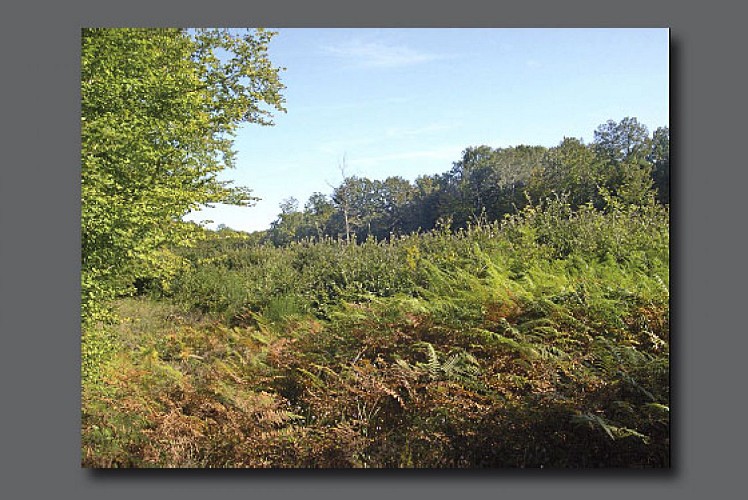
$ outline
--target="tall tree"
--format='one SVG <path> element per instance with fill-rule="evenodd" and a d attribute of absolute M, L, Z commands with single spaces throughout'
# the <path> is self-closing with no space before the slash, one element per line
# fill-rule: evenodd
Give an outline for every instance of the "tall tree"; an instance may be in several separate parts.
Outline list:
<path fill-rule="evenodd" d="M 335 211 L 333 203 L 329 200 L 327 196 L 318 192 L 314 192 L 309 198 L 304 207 L 304 213 L 307 224 L 314 232 L 308 235 L 320 238 L 328 234 L 329 221 Z"/>
<path fill-rule="evenodd" d="M 483 215 L 492 220 L 498 219 L 524 204 L 524 188 L 531 176 L 532 170 L 540 164 L 546 149 L 540 146 L 522 146 L 493 149 L 485 145 L 478 147 L 471 147 L 464 150 L 460 161 L 454 163 L 449 176 L 456 198 L 453 214 L 455 224 L 459 227 L 478 216 Z"/>
<path fill-rule="evenodd" d="M 647 127 L 639 122 L 636 118 L 626 117 L 619 122 L 610 120 L 598 127 L 594 133 L 594 142 L 597 153 L 612 163 L 620 163 L 624 161 L 637 161 L 643 159 L 649 151 L 650 145 Z"/>
<path fill-rule="evenodd" d="M 575 207 L 589 202 L 599 205 L 603 202 L 598 193 L 598 187 L 607 185 L 602 162 L 592 149 L 583 143 L 580 139 L 567 137 L 557 146 L 549 150 L 545 156 L 540 167 L 535 170 L 528 185 L 528 193 L 536 200 L 547 197 L 553 193 L 565 193 L 568 197 L 569 202 Z"/>
<path fill-rule="evenodd" d="M 491 161 L 494 151 L 489 146 L 483 145 L 478 147 L 470 147 L 465 149 L 460 160 L 454 163 L 449 173 L 449 179 L 454 195 L 451 213 L 455 224 L 459 227 L 465 226 L 468 222 L 481 214 L 489 201 L 493 197 Z"/>
<path fill-rule="evenodd" d="M 378 231 L 375 235 L 379 238 L 384 238 L 388 237 L 390 233 L 403 233 L 406 225 L 410 218 L 410 213 L 412 209 L 412 200 L 415 193 L 413 185 L 407 180 L 398 176 L 392 176 L 385 179 L 380 185 L 382 204 L 382 212 L 379 218 Z"/>
<path fill-rule="evenodd" d="M 343 218 L 346 241 L 350 243 L 353 236 L 364 237 L 371 233 L 372 223 L 381 211 L 382 202 L 379 191 L 380 181 L 373 181 L 364 177 L 350 176 L 344 178 L 343 182 L 334 190 L 332 199 Z"/>
<path fill-rule="evenodd" d="M 293 197 L 290 197 L 283 200 L 280 204 L 281 212 L 276 220 L 272 222 L 269 232 L 269 237 L 274 244 L 281 246 L 286 245 L 302 236 L 303 224 L 303 214 L 299 210 L 298 200 Z"/>
<path fill-rule="evenodd" d="M 604 124 L 599 126 L 595 133 L 595 148 L 598 155 L 605 163 L 605 176 L 607 180 L 607 188 L 623 202 L 629 204 L 640 204 L 649 202 L 654 194 L 652 178 L 652 165 L 648 160 L 652 146 L 647 127 L 639 122 L 636 118 L 627 117 L 618 122 L 610 120 Z"/>
<path fill-rule="evenodd" d="M 657 190 L 658 201 L 664 204 L 670 203 L 670 157 L 669 144 L 670 140 L 668 127 L 658 127 L 653 134 L 652 143 L 652 148 L 648 160 L 653 164 L 653 170 L 652 174 L 654 183 Z"/>
<path fill-rule="evenodd" d="M 449 195 L 446 193 L 447 179 L 447 174 L 437 174 L 433 175 L 423 175 L 416 178 L 414 182 L 413 194 L 413 198 L 403 224 L 402 233 L 408 233 L 420 230 L 430 230 L 434 228 L 441 214 L 441 208 L 447 204 L 446 199 Z"/>
<path fill-rule="evenodd" d="M 196 226 L 181 221 L 181 217 L 198 206 L 218 202 L 250 204 L 253 199 L 248 189 L 235 187 L 217 179 L 218 173 L 234 164 L 233 135 L 240 123 L 272 124 L 271 111 L 284 111 L 279 69 L 272 66 L 267 56 L 267 47 L 274 33 L 258 29 L 241 33 L 227 30 L 141 29 L 84 29 L 82 30 L 81 82 L 82 244 L 82 319 L 97 319 L 104 310 L 102 303 L 128 288 L 139 272 L 159 272 L 174 261 L 166 258 L 165 244 L 188 244 L 197 234 Z"/>

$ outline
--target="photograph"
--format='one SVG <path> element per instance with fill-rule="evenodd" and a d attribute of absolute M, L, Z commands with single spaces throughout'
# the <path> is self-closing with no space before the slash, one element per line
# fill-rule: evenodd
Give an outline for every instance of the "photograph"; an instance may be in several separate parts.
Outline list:
<path fill-rule="evenodd" d="M 80 397 L 80 467 L 88 469 L 654 469 L 671 469 L 670 262 L 670 31 L 667 27 L 565 28 L 280 28 L 86 27 L 80 30 Z"/>

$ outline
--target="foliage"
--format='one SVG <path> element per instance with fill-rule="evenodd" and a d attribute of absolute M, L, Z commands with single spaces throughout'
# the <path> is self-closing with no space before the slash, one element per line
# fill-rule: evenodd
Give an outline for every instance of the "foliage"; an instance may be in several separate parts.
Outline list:
<path fill-rule="evenodd" d="M 601 209 L 589 204 L 577 207 L 561 195 L 528 205 L 503 221 L 479 221 L 456 231 L 446 224 L 431 232 L 353 243 L 327 238 L 277 247 L 224 229 L 194 247 L 178 251 L 191 265 L 181 270 L 163 296 L 120 300 L 120 315 L 141 320 L 123 323 L 115 330 L 120 350 L 100 383 L 84 386 L 83 465 L 91 467 L 661 467 L 669 466 L 669 217 L 667 208 L 653 202 L 635 206 L 603 191 Z"/>
<path fill-rule="evenodd" d="M 653 166 L 652 174 L 654 183 L 657 190 L 658 201 L 664 204 L 669 204 L 670 198 L 670 159 L 669 144 L 670 140 L 668 127 L 659 127 L 653 134 L 651 153 L 647 159 Z"/>
<path fill-rule="evenodd" d="M 627 117 L 618 122 L 610 120 L 596 129 L 593 143 L 587 145 L 580 139 L 566 137 L 556 147 L 520 146 L 495 149 L 485 145 L 466 148 L 450 170 L 441 174 L 419 177 L 413 182 L 397 177 L 389 177 L 382 181 L 347 175 L 329 196 L 315 192 L 301 210 L 297 202 L 282 204 L 280 212 L 265 240 L 280 246 L 304 240 L 319 240 L 325 237 L 359 242 L 371 237 L 381 240 L 420 231 L 431 231 L 448 219 L 453 230 L 464 229 L 471 225 L 500 220 L 524 208 L 529 201 L 536 202 L 555 196 L 564 196 L 574 209 L 590 204 L 599 209 L 606 207 L 605 192 L 626 204 L 646 205 L 653 197 L 662 204 L 669 204 L 669 130 L 660 126 L 650 138 L 648 130 L 635 118 Z"/>
<path fill-rule="evenodd" d="M 180 265 L 164 251 L 165 245 L 187 245 L 201 234 L 198 227 L 180 221 L 181 216 L 203 204 L 214 202 L 251 203 L 248 189 L 233 187 L 217 179 L 216 173 L 233 165 L 232 136 L 240 122 L 271 124 L 265 105 L 283 110 L 277 69 L 271 66 L 265 51 L 273 34 L 259 29 L 242 35 L 226 30 L 138 29 L 96 28 L 82 31 L 81 73 L 82 249 L 82 316 L 85 323 L 106 319 L 105 302 L 129 290 L 137 278 L 156 276 L 172 277 Z"/>
<path fill-rule="evenodd" d="M 269 231 L 248 235 L 224 228 L 213 233 L 180 219 L 199 205 L 220 202 L 251 204 L 250 191 L 218 180 L 217 173 L 233 165 L 232 136 L 241 123 L 271 124 L 270 110 L 283 111 L 282 84 L 267 56 L 270 31 L 154 29 L 85 29 L 82 33 L 81 83 L 82 183 L 82 464 L 88 467 L 659 467 L 669 466 L 669 130 L 662 126 L 651 135 L 634 117 L 605 123 L 596 129 L 592 145 L 567 137 L 556 147 L 468 147 L 449 171 L 408 181 L 399 177 L 376 180 L 346 175 L 330 195 L 315 193 L 303 206 L 289 198 Z"/>
<path fill-rule="evenodd" d="M 549 150 L 543 160 L 542 167 L 534 170 L 527 190 L 533 199 L 539 200 L 551 196 L 554 192 L 565 194 L 573 206 L 580 206 L 590 202 L 597 207 L 601 206 L 601 199 L 599 195 L 599 187 L 608 185 L 610 172 L 606 172 L 604 165 L 594 150 L 578 139 L 570 138 L 565 138 L 558 146 Z"/>

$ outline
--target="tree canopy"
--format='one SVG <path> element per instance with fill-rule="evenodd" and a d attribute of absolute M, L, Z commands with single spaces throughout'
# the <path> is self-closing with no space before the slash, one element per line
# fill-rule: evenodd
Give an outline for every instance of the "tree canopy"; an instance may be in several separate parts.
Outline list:
<path fill-rule="evenodd" d="M 329 197 L 316 192 L 300 212 L 298 205 L 281 207 L 282 211 L 265 237 L 275 245 L 284 245 L 292 241 L 328 237 L 360 242 L 371 236 L 379 240 L 420 231 L 429 231 L 439 226 L 441 220 L 454 230 L 463 229 L 474 223 L 495 221 L 516 213 L 529 203 L 563 195 L 573 209 L 589 204 L 601 210 L 612 197 L 625 205 L 647 205 L 656 198 L 661 204 L 669 204 L 669 128 L 660 126 L 651 136 L 646 127 L 633 117 L 626 117 L 617 122 L 611 119 L 594 130 L 594 141 L 588 145 L 578 138 L 564 137 L 556 147 L 520 145 L 513 147 L 495 148 L 485 145 L 467 147 L 449 170 L 439 174 L 420 176 L 412 182 L 398 176 L 382 180 L 346 175 Z"/>
<path fill-rule="evenodd" d="M 197 233 L 195 225 L 181 221 L 182 216 L 201 205 L 215 203 L 252 204 L 250 189 L 233 186 L 216 178 L 219 172 L 234 165 L 233 136 L 241 123 L 272 124 L 272 111 L 284 111 L 279 68 L 272 66 L 266 50 L 274 33 L 260 29 L 241 32 L 223 29 L 119 29 L 99 28 L 82 30 L 81 74 L 82 256 L 82 313 L 84 321 L 103 317 L 103 302 L 130 287 L 139 274 L 172 268 L 177 258 L 165 251 L 164 244 L 188 244 Z"/>

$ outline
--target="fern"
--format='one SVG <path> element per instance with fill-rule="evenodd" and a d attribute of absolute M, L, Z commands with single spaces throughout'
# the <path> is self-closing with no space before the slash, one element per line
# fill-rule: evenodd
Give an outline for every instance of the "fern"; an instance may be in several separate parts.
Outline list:
<path fill-rule="evenodd" d="M 474 328 L 470 331 L 481 335 L 487 345 L 506 347 L 510 352 L 515 352 L 525 359 L 533 359 L 541 357 L 536 345 L 511 338 L 501 334 L 494 332 L 478 328 Z M 515 328 L 511 327 L 510 331 L 522 336 Z"/>
<path fill-rule="evenodd" d="M 593 428 L 599 428 L 612 440 L 616 440 L 628 437 L 635 437 L 640 439 L 645 444 L 650 444 L 650 438 L 634 429 L 615 425 L 599 416 L 591 414 L 583 414 L 581 415 L 576 415 L 572 417 L 572 422 L 578 424 L 586 424 Z"/>
<path fill-rule="evenodd" d="M 474 379 L 479 376 L 481 372 L 478 361 L 473 355 L 461 349 L 454 349 L 447 354 L 440 356 L 432 344 L 428 342 L 423 341 L 415 344 L 418 347 L 422 348 L 427 355 L 428 359 L 426 363 L 417 362 L 415 366 L 416 370 L 426 374 L 432 381 L 443 380 L 449 380 L 461 382 L 466 382 Z M 407 370 L 413 370 L 413 367 L 400 359 L 396 363 Z M 440 362 L 440 357 L 445 360 Z"/>
<path fill-rule="evenodd" d="M 439 361 L 438 355 L 433 345 L 428 342 L 419 342 L 414 345 L 421 348 L 427 353 L 428 359 L 426 363 L 417 363 L 417 367 L 424 369 L 432 380 L 437 380 L 441 374 L 441 365 Z"/>

